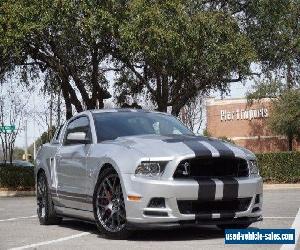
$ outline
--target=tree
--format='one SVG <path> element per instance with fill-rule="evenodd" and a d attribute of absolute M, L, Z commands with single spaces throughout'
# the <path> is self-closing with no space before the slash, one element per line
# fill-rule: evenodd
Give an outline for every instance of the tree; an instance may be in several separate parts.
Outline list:
<path fill-rule="evenodd" d="M 13 160 L 23 160 L 23 156 L 25 152 L 24 149 L 17 147 L 14 148 Z"/>
<path fill-rule="evenodd" d="M 257 1 L 249 1 L 247 5 L 244 5 L 246 29 L 249 37 L 250 37 L 257 52 L 259 62 L 265 79 L 260 80 L 256 83 L 252 92 L 248 94 L 248 99 L 260 99 L 266 97 L 274 98 L 275 101 L 274 116 L 280 119 L 275 127 L 276 122 L 272 116 L 270 125 L 274 131 L 286 135 L 289 143 L 289 148 L 291 151 L 294 133 L 286 131 L 283 128 L 279 130 L 280 124 L 289 124 L 289 116 L 280 115 L 275 111 L 284 106 L 283 100 L 299 89 L 300 70 L 299 66 L 300 58 L 300 48 L 299 44 L 300 36 L 300 29 L 299 25 L 300 19 L 300 2 L 296 0 L 261 0 Z M 288 125 L 287 130 L 291 129 Z"/>
<path fill-rule="evenodd" d="M 259 62 L 262 68 L 262 72 L 269 77 L 277 77 L 279 81 L 286 85 L 287 88 L 299 86 L 299 77 L 300 48 L 299 44 L 300 34 L 300 28 L 299 24 L 300 20 L 300 2 L 297 0 L 261 0 L 257 1 L 247 1 L 244 6 L 245 14 L 245 24 L 247 32 L 253 43 L 257 52 Z"/>
<path fill-rule="evenodd" d="M 251 43 L 240 27 L 238 23 L 230 13 L 216 9 L 209 9 L 205 7 L 209 1 L 202 2 L 196 8 L 193 1 L 170 0 L 160 1 L 132 0 L 129 4 L 125 17 L 120 25 L 118 42 L 112 52 L 113 59 L 115 58 L 118 71 L 118 81 L 116 82 L 117 96 L 124 97 L 124 95 L 134 96 L 142 93 L 147 95 L 154 103 L 159 111 L 167 111 L 167 107 L 171 106 L 173 115 L 178 115 L 182 107 L 198 95 L 213 89 L 227 90 L 228 83 L 240 81 L 250 74 L 249 64 L 255 59 L 255 53 L 252 48 Z"/>
<path fill-rule="evenodd" d="M 294 90 L 291 89 L 286 91 L 278 98 L 273 100 L 273 104 L 270 117 L 268 121 L 269 125 L 274 132 L 282 135 L 286 135 L 288 139 L 288 147 L 291 152 L 293 149 L 293 138 L 300 138 L 300 89 Z"/>
<path fill-rule="evenodd" d="M 60 88 L 65 102 L 67 119 L 72 116 L 73 107 L 79 112 L 86 108 L 103 107 L 103 100 L 111 96 L 107 91 L 107 82 L 99 66 L 107 57 L 107 48 L 111 42 L 111 30 L 112 14 L 119 5 L 112 5 L 112 1 L 68 1 L 48 0 L 41 2 L 36 0 L 26 1 L 3 0 L 0 5 L 0 76 L 5 77 L 5 73 L 14 71 L 18 68 L 22 69 L 24 77 L 36 76 L 41 72 L 55 80 L 50 85 L 54 89 Z"/>
<path fill-rule="evenodd" d="M 48 130 L 42 133 L 40 137 L 35 140 L 35 144 L 36 148 L 38 148 L 44 144 L 50 142 L 56 130 L 56 129 L 53 125 L 52 129 L 49 128 Z M 34 143 L 33 143 L 28 147 L 29 154 L 33 155 L 34 149 Z"/>
<path fill-rule="evenodd" d="M 198 96 L 193 100 L 189 101 L 181 110 L 179 114 L 180 119 L 189 129 L 198 134 L 202 124 L 203 118 L 203 105 L 204 97 L 200 96 Z"/>
<path fill-rule="evenodd" d="M 3 154 L 3 160 L 5 164 L 8 160 L 11 164 L 13 158 L 15 143 L 16 138 L 21 128 L 22 123 L 24 114 L 26 110 L 26 103 L 19 96 L 19 92 L 18 94 L 15 90 L 11 85 L 10 88 L 2 90 L 0 98 L 0 127 L 9 126 L 15 126 L 15 130 L 8 130 L 0 129 L 0 137 Z"/>

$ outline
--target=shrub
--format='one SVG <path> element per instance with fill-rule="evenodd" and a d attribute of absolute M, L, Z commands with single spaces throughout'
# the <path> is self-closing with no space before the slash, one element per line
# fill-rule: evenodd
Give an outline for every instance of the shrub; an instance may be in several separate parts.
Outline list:
<path fill-rule="evenodd" d="M 275 152 L 271 153 L 266 153 L 256 154 L 257 157 L 261 175 L 265 181 L 275 183 L 293 183 L 300 182 L 300 152 Z"/>
<path fill-rule="evenodd" d="M 17 190 L 31 190 L 33 189 L 35 184 L 34 173 L 34 168 L 32 167 L 18 167 L 11 165 L 0 165 L 0 188 L 14 189 Z"/>

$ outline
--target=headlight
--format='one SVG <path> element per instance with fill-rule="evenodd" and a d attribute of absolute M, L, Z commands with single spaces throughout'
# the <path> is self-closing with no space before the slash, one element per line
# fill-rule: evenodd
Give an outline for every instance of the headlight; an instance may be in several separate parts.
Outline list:
<path fill-rule="evenodd" d="M 160 176 L 163 172 L 166 164 L 161 162 L 143 162 L 136 168 L 135 173 L 135 175 L 139 176 L 152 177 L 156 177 Z"/>
<path fill-rule="evenodd" d="M 249 167 L 249 176 L 259 176 L 259 170 L 258 165 L 256 160 L 250 160 L 248 165 Z"/>

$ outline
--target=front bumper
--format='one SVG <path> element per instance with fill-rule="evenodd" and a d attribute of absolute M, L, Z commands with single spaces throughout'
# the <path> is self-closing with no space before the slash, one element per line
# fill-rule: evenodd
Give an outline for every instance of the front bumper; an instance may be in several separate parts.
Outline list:
<path fill-rule="evenodd" d="M 263 190 L 261 177 L 253 178 L 244 177 L 242 178 L 234 178 L 238 185 L 237 198 L 248 198 L 251 200 L 247 209 L 243 211 L 231 211 L 226 213 L 215 211 L 211 213 L 204 212 L 192 214 L 180 213 L 178 206 L 178 201 L 195 201 L 200 199 L 199 194 L 205 192 L 205 186 L 198 185 L 200 182 L 191 179 L 187 180 L 161 179 L 160 180 L 137 177 L 131 174 L 123 174 L 124 197 L 125 199 L 127 221 L 136 227 L 145 224 L 154 225 L 158 223 L 161 225 L 171 224 L 179 225 L 193 223 L 203 224 L 240 223 L 244 220 L 248 220 L 254 222 L 262 219 L 262 197 Z M 215 189 L 214 201 L 222 201 L 226 195 L 224 188 L 224 182 L 220 179 L 213 179 L 215 183 Z M 165 199 L 165 207 L 159 208 L 148 207 L 151 199 L 157 197 Z M 140 201 L 131 201 L 125 198 L 129 195 L 134 195 L 142 197 Z"/>
<path fill-rule="evenodd" d="M 256 222 L 261 221 L 263 220 L 262 216 L 258 216 L 260 217 L 246 217 L 227 219 L 222 219 L 198 220 L 188 220 L 175 222 L 153 223 L 139 223 L 129 222 L 128 224 L 128 228 L 133 230 L 136 229 L 166 229 L 180 227 L 185 227 L 201 225 L 220 225 L 224 224 L 228 225 L 237 224 L 248 224 Z"/>

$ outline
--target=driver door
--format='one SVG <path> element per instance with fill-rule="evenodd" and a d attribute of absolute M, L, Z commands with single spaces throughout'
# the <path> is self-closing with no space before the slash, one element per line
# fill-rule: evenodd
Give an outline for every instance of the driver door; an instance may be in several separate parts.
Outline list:
<path fill-rule="evenodd" d="M 85 210 L 87 207 L 86 199 L 87 197 L 86 186 L 87 188 L 87 169 L 86 167 L 87 157 L 90 150 L 92 140 L 91 138 L 91 134 L 89 118 L 86 116 L 80 116 L 70 121 L 67 126 L 63 142 L 56 157 L 57 157 L 57 193 L 59 202 L 61 206 L 72 208 L 81 209 Z M 86 135 L 87 143 L 82 143 L 71 140 L 68 139 L 68 135 L 75 132 L 84 132 Z"/>

